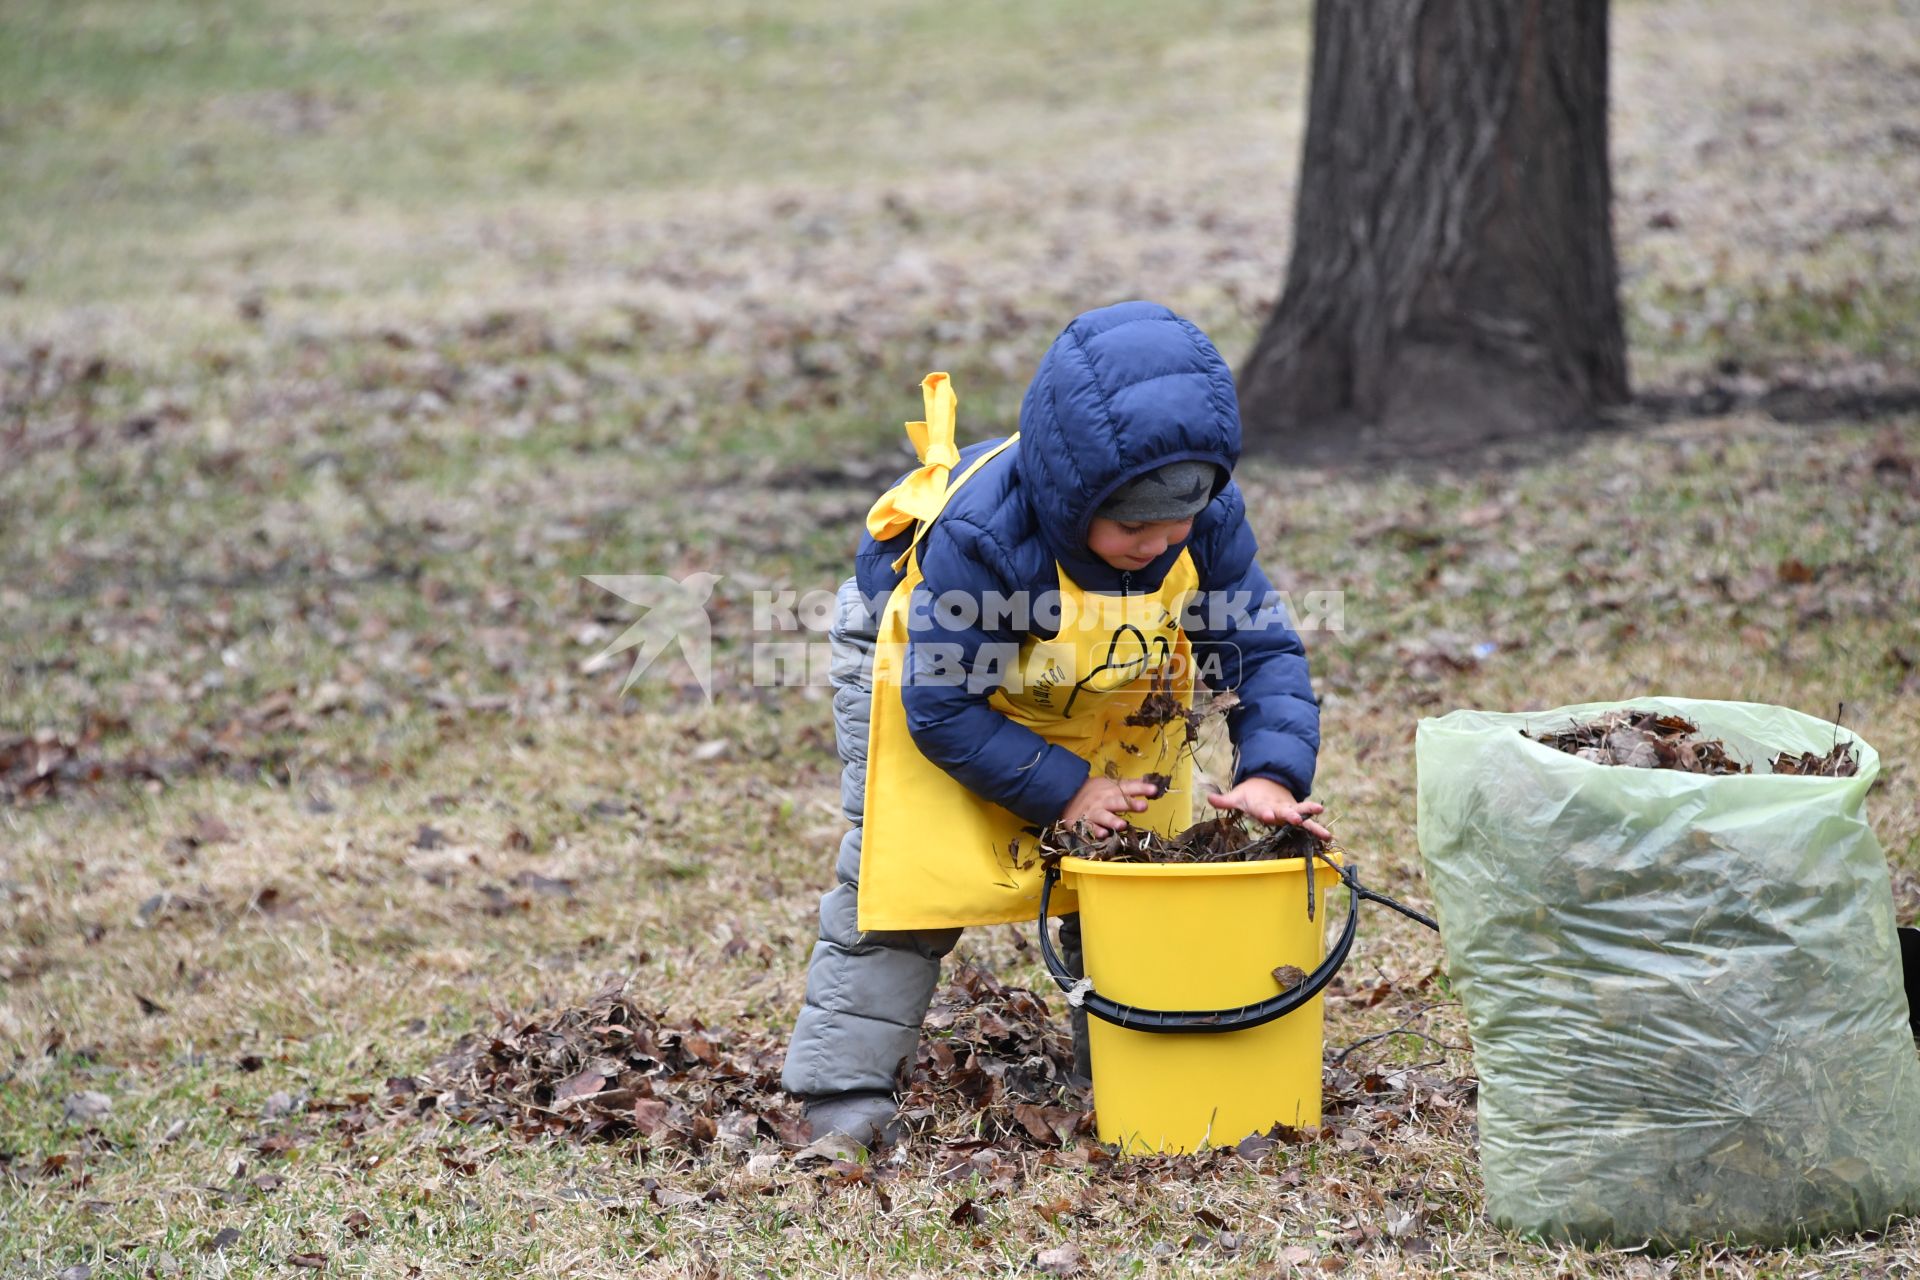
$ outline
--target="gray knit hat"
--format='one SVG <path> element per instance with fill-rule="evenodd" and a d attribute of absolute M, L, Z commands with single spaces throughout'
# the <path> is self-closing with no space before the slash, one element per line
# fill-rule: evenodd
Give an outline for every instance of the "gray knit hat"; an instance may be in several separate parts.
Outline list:
<path fill-rule="evenodd" d="M 1212 498 L 1217 469 L 1211 462 L 1188 460 L 1170 463 L 1142 475 L 1124 484 L 1105 500 L 1096 513 L 1098 517 L 1127 522 L 1171 521 L 1188 519 L 1204 508 Z"/>

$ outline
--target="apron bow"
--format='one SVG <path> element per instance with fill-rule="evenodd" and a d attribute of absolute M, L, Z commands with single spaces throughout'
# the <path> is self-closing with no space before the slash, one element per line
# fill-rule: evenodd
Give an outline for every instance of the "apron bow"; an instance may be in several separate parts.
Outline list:
<path fill-rule="evenodd" d="M 961 458 L 956 442 L 957 398 L 947 373 L 930 373 L 922 382 L 925 419 L 904 424 L 921 466 L 877 499 L 867 515 L 866 528 L 876 541 L 886 542 L 914 524 L 928 522 L 938 515 L 945 501 L 950 472 Z"/>

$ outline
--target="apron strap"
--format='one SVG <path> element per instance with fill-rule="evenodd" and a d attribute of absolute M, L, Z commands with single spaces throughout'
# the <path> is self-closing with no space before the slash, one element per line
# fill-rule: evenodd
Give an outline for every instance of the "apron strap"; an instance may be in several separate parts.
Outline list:
<path fill-rule="evenodd" d="M 947 488 L 932 516 L 920 524 L 907 550 L 893 562 L 892 567 L 897 572 L 908 558 L 916 552 L 919 544 L 952 496 L 987 463 L 1018 441 L 1018 432 L 980 457 Z"/>

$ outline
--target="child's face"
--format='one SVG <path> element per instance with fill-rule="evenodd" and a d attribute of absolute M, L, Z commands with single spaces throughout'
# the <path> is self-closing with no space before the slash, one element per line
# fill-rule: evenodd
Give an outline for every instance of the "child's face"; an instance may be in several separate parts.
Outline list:
<path fill-rule="evenodd" d="M 1172 546 L 1188 538 L 1193 522 L 1191 518 L 1177 521 L 1123 522 L 1096 516 L 1089 525 L 1087 540 L 1089 550 L 1110 566 L 1122 570 L 1137 570 L 1145 567 Z"/>

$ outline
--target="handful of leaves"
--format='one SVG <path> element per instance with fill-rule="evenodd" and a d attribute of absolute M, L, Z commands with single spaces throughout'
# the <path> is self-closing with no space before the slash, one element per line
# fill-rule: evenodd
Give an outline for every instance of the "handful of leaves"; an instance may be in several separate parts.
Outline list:
<path fill-rule="evenodd" d="M 1324 852 L 1338 852 L 1338 846 L 1294 825 L 1270 828 L 1233 811 L 1201 821 L 1172 836 L 1132 825 L 1110 834 L 1096 833 L 1077 824 L 1057 823 L 1040 835 L 1038 857 L 1049 863 L 1070 856 L 1088 860 L 1125 863 L 1185 864 L 1263 861 L 1308 858 Z M 1179 726 L 1185 737 L 1179 749 L 1190 749 L 1206 721 L 1222 716 L 1239 704 L 1238 696 L 1231 691 L 1220 691 L 1184 707 L 1169 686 L 1156 685 L 1136 712 L 1128 716 L 1125 723 L 1135 726 Z M 1163 795 L 1171 782 L 1169 774 L 1148 772 L 1143 780 L 1155 784 Z"/>

